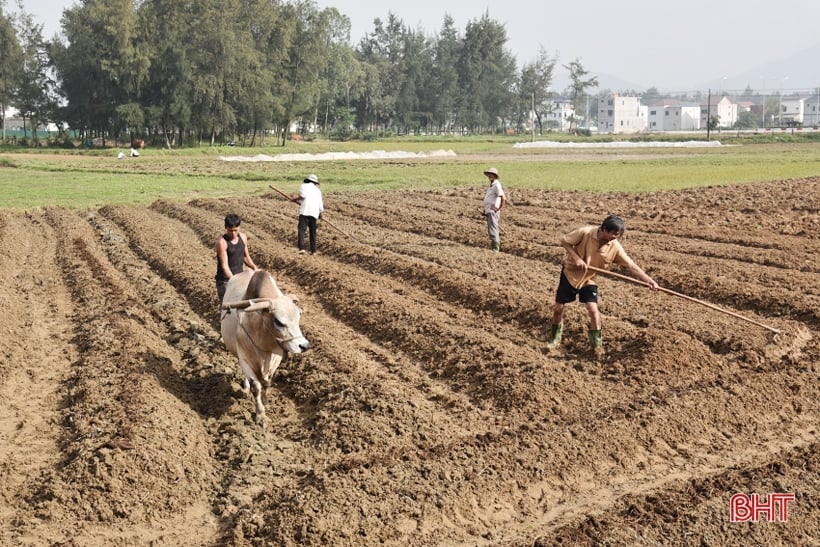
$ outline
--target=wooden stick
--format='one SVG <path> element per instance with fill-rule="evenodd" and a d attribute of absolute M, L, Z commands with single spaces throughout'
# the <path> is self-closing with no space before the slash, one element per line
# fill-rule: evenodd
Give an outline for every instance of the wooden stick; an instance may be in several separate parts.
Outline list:
<path fill-rule="evenodd" d="M 322 221 L 325 222 L 332 227 L 344 235 L 360 243 L 363 243 L 361 241 L 350 234 L 341 229 L 325 218 L 322 218 Z M 290 201 L 298 204 L 299 200 L 294 198 L 287 194 L 279 190 L 271 185 L 269 187 Z"/>
<path fill-rule="evenodd" d="M 344 235 L 354 240 L 359 243 L 363 243 L 363 242 L 355 237 L 351 234 L 343 230 L 332 223 L 332 222 L 325 218 L 322 218 L 322 221 L 325 222 L 338 231 Z"/>
<path fill-rule="evenodd" d="M 745 317 L 734 312 L 729 311 L 708 302 L 691 297 L 659 286 L 658 290 L 705 306 L 709 308 L 732 316 L 754 324 L 778 334 L 782 331 L 774 328 Z M 646 282 L 613 272 L 604 269 L 588 266 L 588 269 L 597 272 L 612 276 L 621 279 L 648 287 L 651 286 Z"/>
<path fill-rule="evenodd" d="M 269 298 L 262 298 L 260 299 L 256 299 L 244 300 L 228 303 L 223 303 L 221 307 L 224 309 L 243 309 L 247 308 L 256 303 L 267 300 L 272 300 Z"/>
<path fill-rule="evenodd" d="M 283 192 L 271 185 L 269 185 L 269 187 L 290 201 L 294 202 L 295 203 L 299 203 L 299 200 Z"/>
<path fill-rule="evenodd" d="M 486 221 L 486 215 L 487 213 L 485 212 L 483 207 L 479 207 L 480 212 Z M 500 233 L 506 233 L 503 227 L 499 225 L 499 229 Z"/>

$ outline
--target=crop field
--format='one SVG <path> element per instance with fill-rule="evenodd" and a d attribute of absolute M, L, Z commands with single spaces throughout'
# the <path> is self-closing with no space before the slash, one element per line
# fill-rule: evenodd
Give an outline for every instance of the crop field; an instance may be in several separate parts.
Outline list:
<path fill-rule="evenodd" d="M 319 221 L 319 253 L 297 256 L 295 245 L 297 207 L 273 193 L 76 209 L 54 206 L 0 211 L 0 298 L 5 312 L 0 331 L 0 534 L 1 545 L 309 546 L 768 545 L 820 545 L 820 381 L 820 177 L 634 194 L 510 188 L 502 219 L 502 253 L 491 253 L 480 209 L 482 186 L 324 194 L 329 223 Z M 255 262 L 273 273 L 282 291 L 298 296 L 310 352 L 287 357 L 267 393 L 268 429 L 257 427 L 240 369 L 220 340 L 213 247 L 228 212 L 240 214 Z M 621 214 L 628 224 L 623 247 L 660 285 L 778 330 L 779 334 L 727 313 L 611 277 L 599 276 L 606 356 L 594 360 L 586 337 L 586 312 L 580 303 L 568 305 L 563 347 L 549 354 L 545 340 L 563 252 L 558 236 L 584 223 L 598 223 L 609 213 Z M 730 499 L 736 494 L 794 494 L 784 521 L 730 522 Z"/>

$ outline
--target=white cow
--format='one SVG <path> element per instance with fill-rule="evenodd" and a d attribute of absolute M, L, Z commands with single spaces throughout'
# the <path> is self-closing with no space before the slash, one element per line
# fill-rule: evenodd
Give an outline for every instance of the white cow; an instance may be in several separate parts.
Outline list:
<path fill-rule="evenodd" d="M 284 295 L 277 286 L 273 276 L 265 270 L 247 270 L 232 277 L 227 284 L 222 306 L 221 333 L 227 349 L 237 356 L 250 388 L 256 407 L 255 420 L 264 427 L 267 423 L 264 404 L 265 390 L 270 384 L 270 380 L 287 353 L 302 353 L 309 349 L 310 343 L 303 335 L 300 328 L 301 311 L 291 296 Z"/>

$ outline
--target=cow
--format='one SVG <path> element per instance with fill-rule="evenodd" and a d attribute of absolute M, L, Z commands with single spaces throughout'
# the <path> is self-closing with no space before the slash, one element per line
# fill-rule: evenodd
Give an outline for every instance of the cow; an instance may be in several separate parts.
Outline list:
<path fill-rule="evenodd" d="M 301 311 L 293 297 L 282 293 L 276 284 L 274 277 L 266 269 L 246 270 L 230 278 L 227 284 L 222 306 L 221 331 L 226 348 L 238 358 L 248 386 L 255 402 L 255 421 L 264 428 L 267 424 L 264 402 L 266 389 L 279 365 L 288 353 L 302 353 L 308 351 L 310 343 L 304 336 L 300 327 Z"/>

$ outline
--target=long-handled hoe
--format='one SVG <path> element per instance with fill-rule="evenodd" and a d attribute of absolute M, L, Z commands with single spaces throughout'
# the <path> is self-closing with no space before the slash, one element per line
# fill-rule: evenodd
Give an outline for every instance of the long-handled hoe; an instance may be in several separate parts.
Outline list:
<path fill-rule="evenodd" d="M 350 234 L 341 229 L 325 218 L 322 218 L 322 221 L 326 223 L 344 235 L 360 243 L 362 243 L 361 241 Z M 271 185 L 268 186 L 282 196 L 290 201 L 296 203 L 300 202 L 289 195 L 279 190 Z"/>
<path fill-rule="evenodd" d="M 781 334 L 780 330 L 766 325 L 745 317 L 734 312 L 727 310 L 705 301 L 679 293 L 675 291 L 661 287 L 657 290 L 700 304 L 709 308 L 732 316 L 766 329 L 776 334 Z M 588 265 L 588 269 L 634 283 L 645 286 L 650 286 L 643 281 L 613 272 Z"/>

